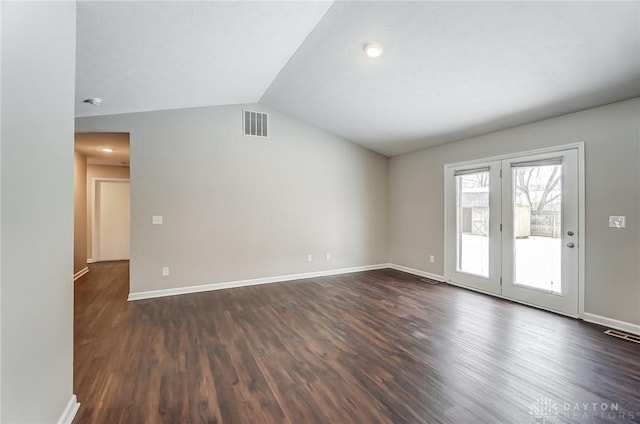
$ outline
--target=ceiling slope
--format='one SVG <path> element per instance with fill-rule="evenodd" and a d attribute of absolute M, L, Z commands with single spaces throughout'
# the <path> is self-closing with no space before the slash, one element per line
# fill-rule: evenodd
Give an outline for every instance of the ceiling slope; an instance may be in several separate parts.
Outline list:
<path fill-rule="evenodd" d="M 163 2 L 79 1 L 77 8 L 77 57 L 76 116 L 85 116 L 215 105 L 257 102 L 273 80 L 332 4 L 331 2 Z M 87 97 L 99 97 L 103 99 L 102 106 L 96 107 L 81 102 Z"/>
<path fill-rule="evenodd" d="M 262 103 L 389 156 L 622 100 L 640 95 L 640 15 L 638 2 L 336 2 L 293 56 L 261 99 Z M 379 42 L 385 50 L 379 59 L 371 59 L 364 55 L 362 45 L 372 41 Z"/>

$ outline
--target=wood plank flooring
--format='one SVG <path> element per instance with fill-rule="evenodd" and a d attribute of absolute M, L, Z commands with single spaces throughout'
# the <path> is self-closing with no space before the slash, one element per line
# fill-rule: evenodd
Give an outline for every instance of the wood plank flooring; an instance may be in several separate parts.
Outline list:
<path fill-rule="evenodd" d="M 73 423 L 173 423 L 219 423 L 223 424 L 302 423 L 515 423 L 596 422 L 640 423 L 640 345 L 602 334 L 604 328 L 447 285 L 428 285 L 414 276 L 389 269 L 133 302 L 128 302 L 128 262 L 92 263 L 90 273 L 75 282 L 75 340 L 74 391 L 82 405 Z"/>

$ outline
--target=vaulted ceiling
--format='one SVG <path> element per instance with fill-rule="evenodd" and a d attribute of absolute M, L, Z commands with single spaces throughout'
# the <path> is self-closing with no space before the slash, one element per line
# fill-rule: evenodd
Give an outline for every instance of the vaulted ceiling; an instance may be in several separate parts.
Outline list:
<path fill-rule="evenodd" d="M 640 2 L 340 2 L 78 2 L 77 115 L 82 116 L 202 106 L 259 102 L 389 156 L 618 101 L 640 96 Z M 365 56 L 362 45 L 372 41 L 380 43 L 385 51 L 377 60 Z M 81 102 L 85 97 L 103 97 L 103 104 L 97 108 Z"/>

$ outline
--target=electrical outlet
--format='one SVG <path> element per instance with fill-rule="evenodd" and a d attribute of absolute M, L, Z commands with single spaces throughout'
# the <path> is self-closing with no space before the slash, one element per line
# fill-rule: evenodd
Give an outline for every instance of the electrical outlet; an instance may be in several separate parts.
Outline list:
<path fill-rule="evenodd" d="M 327 261 L 331 260 L 331 253 L 329 252 L 327 253 L 326 254 L 326 259 Z"/>
<path fill-rule="evenodd" d="M 163 267 L 162 270 L 162 276 L 164 277 L 169 276 L 169 267 Z"/>
<path fill-rule="evenodd" d="M 307 260 L 308 262 L 312 262 L 313 260 L 313 258 L 311 254 L 308 254 L 307 256 Z"/>
<path fill-rule="evenodd" d="M 161 216 L 152 216 L 152 224 L 157 225 L 161 225 L 163 222 L 163 217 Z"/>
<path fill-rule="evenodd" d="M 434 263 L 435 262 L 435 258 L 434 255 L 430 255 L 429 258 L 430 263 Z"/>

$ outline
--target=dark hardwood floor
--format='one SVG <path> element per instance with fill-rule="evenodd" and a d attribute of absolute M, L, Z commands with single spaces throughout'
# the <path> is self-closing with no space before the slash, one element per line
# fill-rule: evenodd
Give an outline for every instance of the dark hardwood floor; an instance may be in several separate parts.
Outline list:
<path fill-rule="evenodd" d="M 228 424 L 299 423 L 471 423 L 640 422 L 640 345 L 604 335 L 603 328 L 447 285 L 428 285 L 414 276 L 389 269 L 133 302 L 128 302 L 128 262 L 91 264 L 91 272 L 75 283 L 75 367 L 74 390 L 82 404 L 74 423 L 223 423 Z"/>

